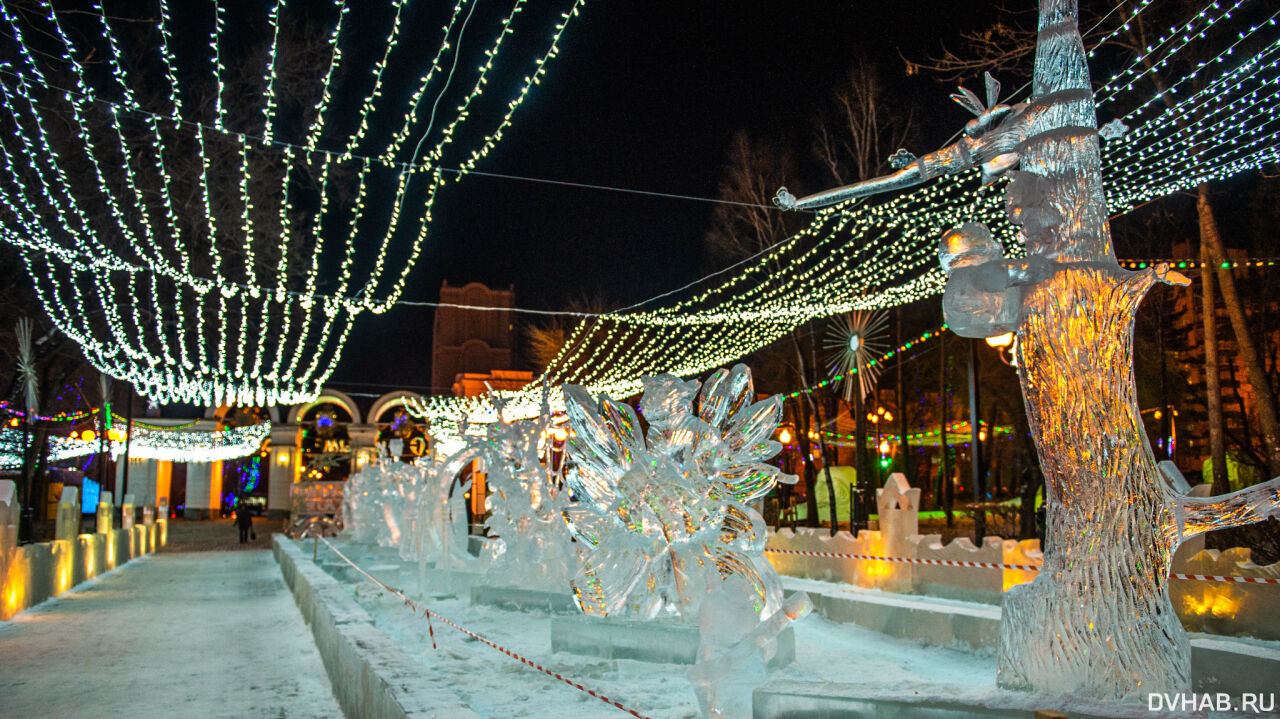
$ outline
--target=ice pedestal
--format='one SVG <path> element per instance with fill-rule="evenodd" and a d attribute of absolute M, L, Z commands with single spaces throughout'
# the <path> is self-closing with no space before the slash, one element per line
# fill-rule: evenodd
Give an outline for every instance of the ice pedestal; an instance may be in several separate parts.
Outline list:
<path fill-rule="evenodd" d="M 571 595 L 567 593 L 542 591 L 521 588 L 486 585 L 475 585 L 470 588 L 470 594 L 472 605 L 483 605 L 508 610 L 530 612 L 542 612 L 554 614 L 577 614 L 578 610 Z"/>
<path fill-rule="evenodd" d="M 931 693 L 926 685 L 918 689 L 889 691 L 862 684 L 774 680 L 756 689 L 753 695 L 753 719 L 828 719 L 834 717 L 853 717 L 909 719 L 948 719 L 1029 718 L 1038 710 L 1054 705 L 1033 695 L 1003 691 L 986 695 L 956 696 L 953 688 L 946 693 Z M 1070 718 L 1075 719 L 1101 719 L 1105 717 L 1159 717 L 1163 715 L 1146 711 L 1146 705 L 1131 705 L 1132 712 L 1117 713 L 1115 705 L 1094 707 L 1091 712 L 1077 704 L 1070 707 Z"/>
<path fill-rule="evenodd" d="M 583 616 L 553 618 L 551 624 L 552 651 L 614 659 L 630 659 L 657 663 L 692 664 L 696 663 L 700 640 L 699 626 L 663 620 L 637 621 L 605 619 Z M 771 669 L 784 667 L 795 660 L 795 637 L 793 628 L 788 627 L 777 636 L 777 649 L 767 666 Z"/>
<path fill-rule="evenodd" d="M 457 596 L 468 596 L 473 586 L 482 583 L 485 577 L 484 572 L 475 572 L 453 569 L 439 569 L 427 568 L 419 584 L 418 590 L 421 597 L 446 595 Z"/>

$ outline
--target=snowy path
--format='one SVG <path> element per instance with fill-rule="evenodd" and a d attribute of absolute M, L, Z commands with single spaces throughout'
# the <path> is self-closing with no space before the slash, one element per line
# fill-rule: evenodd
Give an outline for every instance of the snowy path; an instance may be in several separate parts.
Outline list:
<path fill-rule="evenodd" d="M 30 719 L 41 717 L 94 717 L 136 719 L 180 716 L 305 718 L 341 716 L 316 648 L 269 551 L 160 554 L 140 558 L 0 626 L 0 716 Z"/>

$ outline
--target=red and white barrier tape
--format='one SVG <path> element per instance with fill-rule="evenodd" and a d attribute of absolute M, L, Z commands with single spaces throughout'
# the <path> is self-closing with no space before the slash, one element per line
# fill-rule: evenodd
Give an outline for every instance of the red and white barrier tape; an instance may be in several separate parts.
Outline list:
<path fill-rule="evenodd" d="M 927 565 L 995 569 L 1022 571 L 1041 571 L 1041 565 L 1029 565 L 966 561 L 882 556 L 801 550 L 766 548 L 764 553 L 783 554 L 829 558 L 923 564 Z M 1190 574 L 1170 574 L 1171 578 L 1190 580 L 1265 584 L 1280 584 L 1280 579 L 1251 577 Z"/>
<path fill-rule="evenodd" d="M 484 644 L 526 665 L 606 703 L 639 719 L 650 718 L 622 704 L 554 671 L 550 670 L 531 660 L 493 642 L 478 634 L 459 625 L 405 596 L 401 591 L 389 586 L 371 575 L 346 556 L 326 539 L 320 538 L 329 549 L 372 583 L 400 599 L 414 611 L 420 611 L 427 617 L 434 649 L 434 633 L 430 623 L 432 617 Z"/>
<path fill-rule="evenodd" d="M 973 568 L 1001 569 L 1027 571 L 1039 571 L 1039 565 L 1021 565 L 966 561 L 881 556 L 798 550 L 765 548 L 764 553 L 787 554 L 828 558 L 855 559 L 860 560 L 923 564 L 945 566 L 957 566 Z"/>
<path fill-rule="evenodd" d="M 1177 573 L 1169 576 L 1173 578 L 1187 580 L 1212 581 L 1225 582 L 1270 584 L 1280 584 L 1280 578 L 1268 578 L 1233 576 L 1186 574 Z"/>

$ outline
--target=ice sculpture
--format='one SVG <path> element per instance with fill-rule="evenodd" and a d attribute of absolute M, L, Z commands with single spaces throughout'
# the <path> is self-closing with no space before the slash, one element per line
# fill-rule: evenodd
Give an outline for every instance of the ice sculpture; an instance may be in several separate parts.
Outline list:
<path fill-rule="evenodd" d="M 543 411 L 537 419 L 508 422 L 502 420 L 502 403 L 497 403 L 499 421 L 489 426 L 483 455 L 487 472 L 486 479 L 492 491 L 490 498 L 491 514 L 485 523 L 490 535 L 499 539 L 487 575 L 491 584 L 563 593 L 568 587 L 574 561 L 571 538 L 565 524 L 564 511 L 568 505 L 568 493 L 560 472 L 564 464 L 558 463 L 554 445 L 568 434 L 555 425 L 544 393 Z"/>
<path fill-rule="evenodd" d="M 469 464 L 480 456 L 484 449 L 473 444 L 434 465 L 428 484 L 419 503 L 415 522 L 418 528 L 416 555 L 421 562 L 433 561 L 438 569 L 465 569 L 479 572 L 487 559 L 471 555 L 468 551 L 469 531 L 465 496 L 471 486 L 470 479 L 460 484 L 457 476 Z"/>
<path fill-rule="evenodd" d="M 808 597 L 801 592 L 784 602 L 780 579 L 761 553 L 767 537 L 763 519 L 748 503 L 767 494 L 779 482 L 796 482 L 795 478 L 763 462 L 782 448 L 770 438 L 782 417 L 782 400 L 776 396 L 756 402 L 749 369 L 739 364 L 731 370 L 718 370 L 702 385 L 696 414 L 692 406 L 700 383 L 666 375 L 645 378 L 640 410 L 649 426 L 645 433 L 634 409 L 602 395 L 597 402 L 582 387 L 564 386 L 566 409 L 573 432 L 568 445 L 577 470 L 569 479 L 579 502 L 564 511 L 572 530 L 586 548 L 579 551 L 580 567 L 572 583 L 575 601 L 584 613 L 598 616 L 671 617 L 700 626 L 699 658 L 689 675 L 704 716 L 750 717 L 752 690 L 764 679 L 764 663 L 777 649 L 777 635 L 809 611 Z"/>
<path fill-rule="evenodd" d="M 649 426 L 645 435 L 634 409 L 602 395 L 597 402 L 580 386 L 564 386 L 566 407 L 573 433 L 568 444 L 577 470 L 569 479 L 579 502 L 565 510 L 572 530 L 586 548 L 580 552 L 581 566 L 572 584 L 578 605 L 586 614 L 648 618 L 673 615 L 695 622 L 704 596 L 721 585 L 723 577 L 739 577 L 750 588 L 755 615 L 772 616 L 783 604 L 778 576 L 761 556 L 767 534 L 763 519 L 748 503 L 767 494 L 779 481 L 794 482 L 795 478 L 763 462 L 782 448 L 770 438 L 781 418 L 782 402 L 777 396 L 756 403 L 749 369 L 742 365 L 715 373 L 703 384 L 696 415 L 691 406 L 700 384 L 667 375 L 646 378 L 640 409 Z"/>
<path fill-rule="evenodd" d="M 414 515 L 426 483 L 424 468 L 398 462 L 376 462 L 366 467 L 348 479 L 343 495 L 344 537 L 354 542 L 401 549 L 401 555 L 405 554 L 404 548 L 410 537 L 408 530 L 414 520 Z"/>
<path fill-rule="evenodd" d="M 766 664 L 771 643 L 787 626 L 810 613 L 814 605 L 806 593 L 799 592 L 788 597 L 779 610 L 760 620 L 749 601 L 749 593 L 729 589 L 736 577 L 727 580 L 705 600 L 700 619 L 700 646 L 697 661 L 687 674 L 704 717 L 751 717 L 753 713 L 752 692 L 766 679 Z"/>
<path fill-rule="evenodd" d="M 1018 226 L 1029 258 L 1014 262 L 998 256 L 979 225 L 964 226 L 948 234 L 939 256 L 950 273 L 944 303 L 948 322 L 961 336 L 980 337 L 1015 329 L 1018 336 L 1018 364 L 1024 399 L 1046 479 L 1047 547 L 1042 570 L 1033 582 L 1012 588 L 1004 596 L 998 664 L 1001 687 L 1119 699 L 1190 691 L 1190 644 L 1168 598 L 1167 579 L 1173 553 L 1182 541 L 1205 531 L 1255 522 L 1278 513 L 1280 477 L 1232 494 L 1205 498 L 1188 497 L 1186 485 L 1158 470 L 1138 411 L 1133 370 L 1132 330 L 1139 301 L 1156 282 L 1187 283 L 1187 279 L 1164 265 L 1137 272 L 1123 271 L 1114 257 L 1100 172 L 1098 133 L 1085 53 L 1077 29 L 1077 0 L 1042 0 L 1031 102 L 986 122 L 988 130 L 917 162 L 917 168 L 796 201 L 780 190 L 780 206 L 815 207 L 920 182 L 934 170 L 992 162 L 985 170 L 1008 170 L 1019 164 L 1008 191 L 1009 217 Z M 994 153 L 1011 149 L 1016 158 Z"/>

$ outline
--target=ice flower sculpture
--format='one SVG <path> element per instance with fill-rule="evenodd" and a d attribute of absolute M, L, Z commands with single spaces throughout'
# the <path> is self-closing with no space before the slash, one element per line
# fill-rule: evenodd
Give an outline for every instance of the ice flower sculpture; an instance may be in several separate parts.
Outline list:
<path fill-rule="evenodd" d="M 692 406 L 700 384 L 668 375 L 646 378 L 640 409 L 649 427 L 644 433 L 637 413 L 629 406 L 602 395 L 597 402 L 581 386 L 565 385 L 565 401 L 572 431 L 568 449 L 577 469 L 568 479 L 579 501 L 564 511 L 573 532 L 586 548 L 580 551 L 580 568 L 572 582 L 575 600 L 585 614 L 650 618 L 673 615 L 695 623 L 702 599 L 731 576 L 742 579 L 749 588 L 755 614 L 770 618 L 783 606 L 780 580 L 762 555 L 767 532 L 762 518 L 748 503 L 767 494 L 778 482 L 794 483 L 795 477 L 762 462 L 778 453 L 782 445 L 770 439 L 783 415 L 780 396 L 756 402 L 749 369 L 739 364 L 731 370 L 718 370 L 702 385 L 696 414 Z"/>

